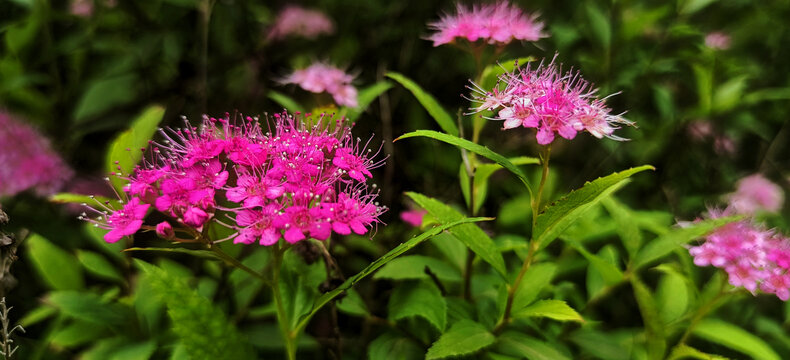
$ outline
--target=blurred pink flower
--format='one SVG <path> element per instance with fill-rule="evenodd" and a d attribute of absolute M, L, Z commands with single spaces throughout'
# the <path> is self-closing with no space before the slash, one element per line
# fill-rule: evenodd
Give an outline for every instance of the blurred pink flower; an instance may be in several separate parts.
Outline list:
<path fill-rule="evenodd" d="M 687 130 L 692 139 L 698 141 L 702 141 L 709 137 L 713 134 L 713 128 L 710 122 L 706 120 L 695 120 L 688 124 Z"/>
<path fill-rule="evenodd" d="M 717 154 L 722 155 L 727 155 L 727 156 L 735 154 L 737 147 L 735 140 L 731 137 L 727 135 L 721 134 L 723 135 L 717 135 L 714 139 L 714 150 Z"/>
<path fill-rule="evenodd" d="M 72 0 L 69 6 L 69 12 L 73 15 L 81 17 L 89 17 L 93 14 L 94 8 L 93 0 Z"/>
<path fill-rule="evenodd" d="M 74 173 L 51 147 L 50 142 L 32 127 L 13 117 L 6 112 L 0 111 L 0 174 L 0 196 L 11 196 L 28 189 L 32 189 L 40 196 L 50 195 L 62 188 L 64 184 Z"/>
<path fill-rule="evenodd" d="M 401 220 L 412 226 L 416 227 L 420 227 L 422 225 L 423 219 L 427 212 L 426 210 L 418 209 L 410 210 L 401 212 L 400 215 Z"/>
<path fill-rule="evenodd" d="M 334 25 L 331 19 L 321 12 L 316 10 L 306 9 L 298 6 L 288 5 L 278 14 L 275 22 L 266 37 L 270 40 L 279 40 L 290 36 L 294 36 L 313 39 L 323 34 L 330 34 L 334 32 Z"/>
<path fill-rule="evenodd" d="M 712 49 L 717 50 L 726 50 L 730 48 L 731 42 L 731 37 L 727 34 L 723 32 L 716 31 L 707 34 L 704 41 L 706 46 Z"/>
<path fill-rule="evenodd" d="M 314 93 L 319 93 L 326 92 L 333 96 L 334 101 L 339 105 L 353 107 L 357 107 L 357 90 L 352 84 L 353 76 L 334 66 L 321 62 L 317 62 L 304 69 L 296 70 L 291 74 L 282 79 L 280 83 L 287 84 L 298 84 L 301 88 Z"/>
<path fill-rule="evenodd" d="M 458 39 L 465 39 L 471 42 L 481 40 L 489 44 L 505 45 L 514 40 L 535 41 L 548 36 L 543 32 L 544 23 L 537 21 L 537 15 L 526 14 L 519 8 L 510 4 L 506 1 L 500 1 L 494 4 L 477 5 L 469 8 L 457 3 L 455 15 L 445 15 L 438 21 L 427 24 L 430 29 L 437 31 L 427 39 L 433 41 L 434 46 L 452 43 Z"/>
<path fill-rule="evenodd" d="M 777 212 L 781 210 L 784 200 L 784 193 L 781 187 L 767 179 L 760 174 L 754 174 L 738 181 L 736 192 L 728 196 L 729 204 L 728 210 L 732 211 L 738 214 L 753 214 L 760 211 L 771 212 Z"/>

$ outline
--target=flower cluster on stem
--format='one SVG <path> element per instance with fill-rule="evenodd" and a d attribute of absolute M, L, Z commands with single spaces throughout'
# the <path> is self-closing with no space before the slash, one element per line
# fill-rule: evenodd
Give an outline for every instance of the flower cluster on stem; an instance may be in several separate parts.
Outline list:
<path fill-rule="evenodd" d="M 506 1 L 500 1 L 494 4 L 477 5 L 470 8 L 461 4 L 457 4 L 456 13 L 444 15 L 440 20 L 428 24 L 431 29 L 437 31 L 428 38 L 436 46 L 453 43 L 459 40 L 465 40 L 473 43 L 478 41 L 499 46 L 505 45 L 515 40 L 528 41 L 536 41 L 547 36 L 543 31 L 544 23 L 537 21 L 537 15 L 525 13 L 519 8 L 510 4 Z"/>
<path fill-rule="evenodd" d="M 351 83 L 354 77 L 341 69 L 323 62 L 315 62 L 307 68 L 296 70 L 292 73 L 281 80 L 282 84 L 296 84 L 305 90 L 314 93 L 321 93 L 325 92 L 331 95 L 337 104 L 343 106 L 355 107 L 358 105 L 357 90 Z"/>

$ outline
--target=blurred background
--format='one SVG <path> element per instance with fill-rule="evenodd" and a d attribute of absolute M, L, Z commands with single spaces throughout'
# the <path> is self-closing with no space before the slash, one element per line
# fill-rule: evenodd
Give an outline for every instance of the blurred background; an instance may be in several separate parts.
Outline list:
<path fill-rule="evenodd" d="M 238 113 L 258 116 L 283 110 L 270 96 L 272 89 L 307 104 L 313 99 L 298 87 L 279 85 L 277 79 L 316 60 L 330 61 L 356 75 L 354 84 L 361 88 L 385 79 L 384 74 L 392 70 L 412 78 L 454 114 L 470 106 L 461 96 L 476 67 L 471 56 L 452 46 L 433 47 L 426 24 L 456 7 L 452 1 L 303 1 L 300 5 L 322 11 L 334 22 L 335 32 L 316 37 L 275 40 L 266 37 L 278 13 L 290 1 L 196 0 L 76 0 L 72 1 L 0 0 L 0 110 L 41 133 L 63 159 L 62 178 L 50 192 L 108 193 L 102 181 L 106 147 L 147 105 L 160 104 L 166 108 L 163 125 L 178 125 L 182 115 L 190 119 Z M 510 44 L 498 59 L 558 57 L 565 67 L 577 69 L 605 95 L 620 92 L 608 101 L 615 113 L 622 112 L 639 126 L 618 131 L 631 142 L 603 141 L 582 133 L 573 141 L 557 141 L 553 148 L 550 194 L 562 194 L 595 178 L 636 165 L 653 164 L 657 172 L 638 177 L 618 197 L 633 209 L 667 211 L 678 219 L 690 220 L 734 190 L 737 179 L 759 172 L 788 191 L 790 132 L 787 125 L 790 96 L 790 1 L 696 0 L 546 1 L 512 1 L 527 11 L 539 13 L 549 35 L 536 43 Z M 373 133 L 391 157 L 373 175 L 382 191 L 381 201 L 390 207 L 374 243 L 383 250 L 397 244 L 411 231 L 397 217 L 407 206 L 401 193 L 413 190 L 462 205 L 457 176 L 461 160 L 454 147 L 427 140 L 410 139 L 392 143 L 392 138 L 417 129 L 439 129 L 410 93 L 396 84 L 362 113 L 353 130 L 358 137 Z M 0 202 L 12 221 L 4 229 L 11 233 L 26 229 L 41 234 L 68 251 L 95 245 L 72 209 L 47 201 L 46 192 L 31 190 L 2 195 Z M 495 173 L 482 214 L 499 217 L 497 227 L 516 227 L 529 219 L 529 205 L 516 181 L 509 174 Z M 18 316 L 33 310 L 46 288 L 29 261 L 18 261 L 11 270 L 18 283 L 5 291 Z M 480 142 L 507 156 L 536 155 L 534 133 L 523 129 L 503 132 L 497 122 L 487 124 Z M 0 149 L 21 148 L 27 139 L 9 136 Z M 33 324 L 25 338 L 38 339 L 50 328 Z M 781 229 L 790 230 L 786 210 L 771 223 Z M 22 174 L 27 170 L 2 163 L 2 174 Z M 68 358 L 70 351 L 54 352 Z"/>

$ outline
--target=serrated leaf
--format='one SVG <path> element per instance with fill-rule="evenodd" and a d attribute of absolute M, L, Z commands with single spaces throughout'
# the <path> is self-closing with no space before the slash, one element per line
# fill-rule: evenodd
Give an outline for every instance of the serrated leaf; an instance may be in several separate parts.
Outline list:
<path fill-rule="evenodd" d="M 637 254 L 632 264 L 633 269 L 638 269 L 664 256 L 669 254 L 680 246 L 709 233 L 719 227 L 742 218 L 738 217 L 727 217 L 725 218 L 711 219 L 697 222 L 682 228 L 677 228 L 647 243 Z"/>
<path fill-rule="evenodd" d="M 81 268 L 76 258 L 71 254 L 58 247 L 40 235 L 36 234 L 31 234 L 24 242 L 27 249 L 27 255 L 28 259 L 36 271 L 44 280 L 51 289 L 60 290 L 65 290 L 80 289 L 84 287 L 83 276 Z"/>
<path fill-rule="evenodd" d="M 123 324 L 131 313 L 128 307 L 115 303 L 110 302 L 95 294 L 86 292 L 68 291 L 57 291 L 49 294 L 45 301 L 56 308 L 65 316 L 100 325 L 106 325 L 110 326 Z"/>
<path fill-rule="evenodd" d="M 461 320 L 456 323 L 435 342 L 431 346 L 426 354 L 426 360 L 439 359 L 475 353 L 493 344 L 496 340 L 495 336 L 480 324 L 470 320 Z"/>
<path fill-rule="evenodd" d="M 488 263 L 504 277 L 506 272 L 503 256 L 497 250 L 496 245 L 491 238 L 476 225 L 472 224 L 460 225 L 449 230 L 456 238 L 462 241 L 465 245 L 482 259 Z M 440 222 L 444 224 L 459 220 L 465 217 L 459 212 L 437 200 L 418 193 L 410 192 L 405 193 L 421 207 L 428 211 L 428 213 Z"/>
<path fill-rule="evenodd" d="M 341 109 L 341 113 L 345 113 L 352 122 L 356 122 L 360 116 L 370 105 L 373 101 L 388 90 L 392 88 L 392 83 L 385 81 L 379 81 L 379 82 L 360 90 L 358 94 L 358 105 L 354 108 L 350 108 L 344 107 Z"/>
<path fill-rule="evenodd" d="M 136 263 L 142 268 L 145 275 L 158 296 L 166 305 L 171 322 L 172 330 L 178 337 L 192 359 L 217 359 L 221 358 L 236 359 L 250 359 L 254 358 L 248 343 L 242 335 L 226 317 L 223 311 L 215 307 L 210 300 L 202 296 L 188 285 L 186 279 L 173 275 L 158 267 L 140 261 Z"/>
<path fill-rule="evenodd" d="M 581 315 L 568 305 L 565 301 L 557 300 L 541 300 L 532 304 L 513 313 L 513 318 L 545 317 L 560 321 L 576 321 L 583 322 L 584 320 Z"/>
<path fill-rule="evenodd" d="M 692 332 L 692 334 L 706 340 L 729 348 L 745 354 L 754 359 L 761 360 L 780 360 L 781 358 L 768 344 L 759 337 L 737 326 L 718 319 L 708 318 L 699 322 Z"/>
<path fill-rule="evenodd" d="M 276 91 L 270 90 L 267 95 L 268 98 L 276 102 L 285 108 L 289 112 L 299 112 L 304 113 L 305 109 L 294 100 L 286 95 Z"/>
<path fill-rule="evenodd" d="M 658 360 L 663 359 L 666 351 L 666 337 L 665 330 L 658 311 L 653 295 L 637 276 L 631 276 L 631 282 L 643 322 L 645 330 L 645 336 L 647 340 L 647 348 L 648 358 Z"/>
<path fill-rule="evenodd" d="M 120 173 L 125 176 L 129 175 L 140 161 L 143 155 L 142 149 L 148 147 L 148 143 L 153 137 L 159 126 L 166 110 L 160 106 L 151 106 L 144 110 L 133 122 L 129 129 L 117 136 L 112 142 L 109 147 L 105 164 L 105 168 L 108 173 Z M 122 189 L 124 181 L 116 176 L 111 176 L 110 180 L 114 188 L 120 193 Z"/>
<path fill-rule="evenodd" d="M 566 353 L 557 349 L 545 341 L 534 338 L 517 332 L 510 331 L 504 333 L 498 337 L 495 349 L 502 353 L 532 360 L 557 360 L 572 359 Z"/>
<path fill-rule="evenodd" d="M 404 319 L 409 317 L 418 316 L 427 320 L 440 331 L 444 331 L 446 324 L 447 304 L 440 291 L 436 285 L 429 281 L 420 281 L 418 282 L 407 282 L 399 284 L 395 289 L 390 297 L 388 309 L 389 318 L 394 321 Z"/>
<path fill-rule="evenodd" d="M 545 247 L 584 214 L 584 212 L 624 185 L 630 176 L 639 172 L 647 170 L 655 170 L 653 166 L 645 165 L 606 176 L 587 183 L 581 188 L 573 191 L 550 205 L 538 215 L 533 233 L 533 241 L 537 241 L 541 248 Z"/>
<path fill-rule="evenodd" d="M 424 359 L 424 350 L 422 349 L 410 339 L 390 332 L 387 332 L 378 337 L 369 344 L 367 353 L 369 359 L 388 359 L 411 360 Z"/>
<path fill-rule="evenodd" d="M 518 167 L 505 157 L 491 150 L 486 147 L 455 136 L 429 130 L 416 130 L 402 135 L 393 141 L 414 137 L 426 137 L 442 141 L 447 143 L 472 152 L 491 160 L 503 167 L 518 177 L 531 193 L 531 188 L 528 180 L 525 174 Z"/>
<path fill-rule="evenodd" d="M 444 132 L 453 136 L 458 136 L 459 132 L 457 127 L 453 118 L 437 101 L 432 95 L 428 93 L 413 81 L 401 74 L 393 72 L 388 72 L 386 76 L 396 81 L 410 91 L 431 116 L 437 123 Z"/>
<path fill-rule="evenodd" d="M 77 250 L 77 257 L 80 262 L 87 271 L 92 274 L 105 279 L 123 282 L 124 280 L 120 273 L 108 260 L 98 253 L 84 250 Z"/>
<path fill-rule="evenodd" d="M 464 219 L 435 227 L 426 231 L 420 235 L 412 238 L 401 244 L 373 262 L 361 271 L 348 279 L 342 284 L 333 290 L 321 296 L 314 301 L 312 308 L 306 315 L 299 319 L 298 325 L 294 328 L 295 333 L 304 328 L 311 317 L 325 305 L 344 291 L 350 288 L 365 277 L 371 274 L 390 261 L 435 235 L 447 229 L 463 224 L 481 221 L 491 220 L 491 218 L 464 218 Z"/>
<path fill-rule="evenodd" d="M 428 268 L 440 279 L 450 281 L 461 281 L 462 279 L 460 272 L 445 262 L 434 258 L 420 255 L 408 255 L 393 260 L 380 269 L 373 277 L 375 279 L 388 279 L 395 280 L 418 279 L 429 279 L 429 276 L 425 269 Z"/>
<path fill-rule="evenodd" d="M 528 269 L 523 278 L 518 289 L 516 290 L 512 306 L 513 311 L 517 311 L 532 303 L 538 296 L 543 289 L 551 283 L 557 268 L 556 264 L 550 263 L 539 263 L 533 265 Z"/>

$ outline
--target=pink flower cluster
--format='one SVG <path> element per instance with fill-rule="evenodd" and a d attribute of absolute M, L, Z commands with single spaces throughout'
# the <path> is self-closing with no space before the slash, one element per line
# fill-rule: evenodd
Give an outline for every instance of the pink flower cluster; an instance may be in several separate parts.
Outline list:
<path fill-rule="evenodd" d="M 357 90 L 352 84 L 353 76 L 334 66 L 321 62 L 317 62 L 304 69 L 300 69 L 295 71 L 280 81 L 284 84 L 297 84 L 305 90 L 315 93 L 319 93 L 326 92 L 333 96 L 334 101 L 339 105 L 344 106 L 355 107 L 358 105 L 357 94 Z"/>
<path fill-rule="evenodd" d="M 743 220 L 722 226 L 705 237 L 705 242 L 698 246 L 690 247 L 689 252 L 694 258 L 694 263 L 699 266 L 713 266 L 723 269 L 728 274 L 729 282 L 733 286 L 745 288 L 754 294 L 758 289 L 763 292 L 773 294 L 785 302 L 790 298 L 790 240 L 774 232 L 763 229 L 747 220 Z M 726 210 L 722 213 L 712 212 L 711 217 L 716 218 L 727 214 Z"/>
<path fill-rule="evenodd" d="M 726 50 L 730 48 L 731 42 L 731 37 L 727 34 L 723 32 L 716 31 L 707 34 L 704 39 L 705 46 L 712 49 L 717 50 Z"/>
<path fill-rule="evenodd" d="M 738 181 L 736 192 L 728 196 L 729 204 L 729 210 L 738 214 L 743 214 L 752 215 L 759 211 L 770 212 L 777 212 L 781 210 L 784 202 L 784 193 L 781 187 L 767 179 L 760 174 L 753 174 Z"/>
<path fill-rule="evenodd" d="M 270 40 L 277 40 L 292 36 L 296 36 L 309 39 L 313 39 L 323 34 L 330 34 L 334 32 L 334 25 L 331 19 L 320 11 L 307 9 L 297 6 L 290 5 L 286 7 L 278 14 L 275 22 L 266 37 Z"/>
<path fill-rule="evenodd" d="M 437 31 L 427 39 L 433 41 L 434 47 L 454 42 L 458 39 L 465 39 L 470 42 L 483 41 L 489 44 L 505 45 L 514 40 L 535 41 L 548 36 L 543 32 L 544 23 L 537 21 L 537 16 L 524 13 L 520 8 L 511 5 L 504 0 L 494 4 L 479 5 L 471 8 L 458 4 L 456 14 L 443 16 L 439 21 L 428 24 L 431 29 Z"/>
<path fill-rule="evenodd" d="M 51 147 L 49 141 L 40 134 L 32 127 L 14 118 L 8 113 L 0 111 L 0 165 L 0 196 L 11 196 L 31 188 L 40 196 L 50 195 L 58 191 L 73 174 L 71 170 Z"/>
<path fill-rule="evenodd" d="M 542 61 L 534 70 L 530 63 L 523 67 L 516 66 L 513 72 L 507 72 L 500 76 L 493 90 L 488 91 L 473 83 L 474 87 L 469 87 L 474 93 L 471 100 L 480 103 L 472 112 L 497 111 L 497 115 L 493 120 L 504 120 L 503 129 L 510 129 L 518 127 L 537 128 L 537 142 L 542 145 L 552 144 L 556 133 L 566 139 L 573 139 L 579 131 L 586 131 L 598 138 L 606 137 L 615 140 L 622 141 L 626 139 L 613 135 L 614 130 L 619 128 L 619 124 L 634 125 L 619 114 L 615 115 L 610 114 L 611 109 L 606 106 L 604 98 L 595 98 L 596 90 L 576 72 L 562 73 L 553 60 L 546 66 Z"/>
<path fill-rule="evenodd" d="M 109 242 L 115 242 L 142 229 L 155 230 L 162 238 L 180 240 L 174 236 L 179 232 L 199 237 L 204 227 L 212 221 L 235 230 L 234 243 L 273 245 L 282 237 L 291 244 L 309 237 L 325 241 L 333 232 L 343 235 L 368 233 L 368 228 L 380 222 L 378 217 L 387 209 L 375 202 L 378 192 L 368 192 L 367 179 L 372 177 L 370 170 L 384 163 L 372 159 L 378 155 L 366 147 L 370 144 L 352 139 L 350 129 L 343 120 L 332 121 L 322 115 L 311 128 L 296 117 L 283 113 L 273 116 L 274 131 L 264 131 L 257 119 L 248 117 L 237 122 L 226 117 L 219 119 L 204 117 L 200 127 L 193 127 L 185 119 L 185 128 L 161 130 L 165 141 L 153 143 L 149 158 L 129 176 L 117 174 L 129 182 L 124 191 L 130 200 L 118 211 L 102 205 L 97 219 L 83 218 L 109 230 L 104 239 Z M 151 207 L 172 219 L 154 226 L 142 225 L 146 214 Z"/>

